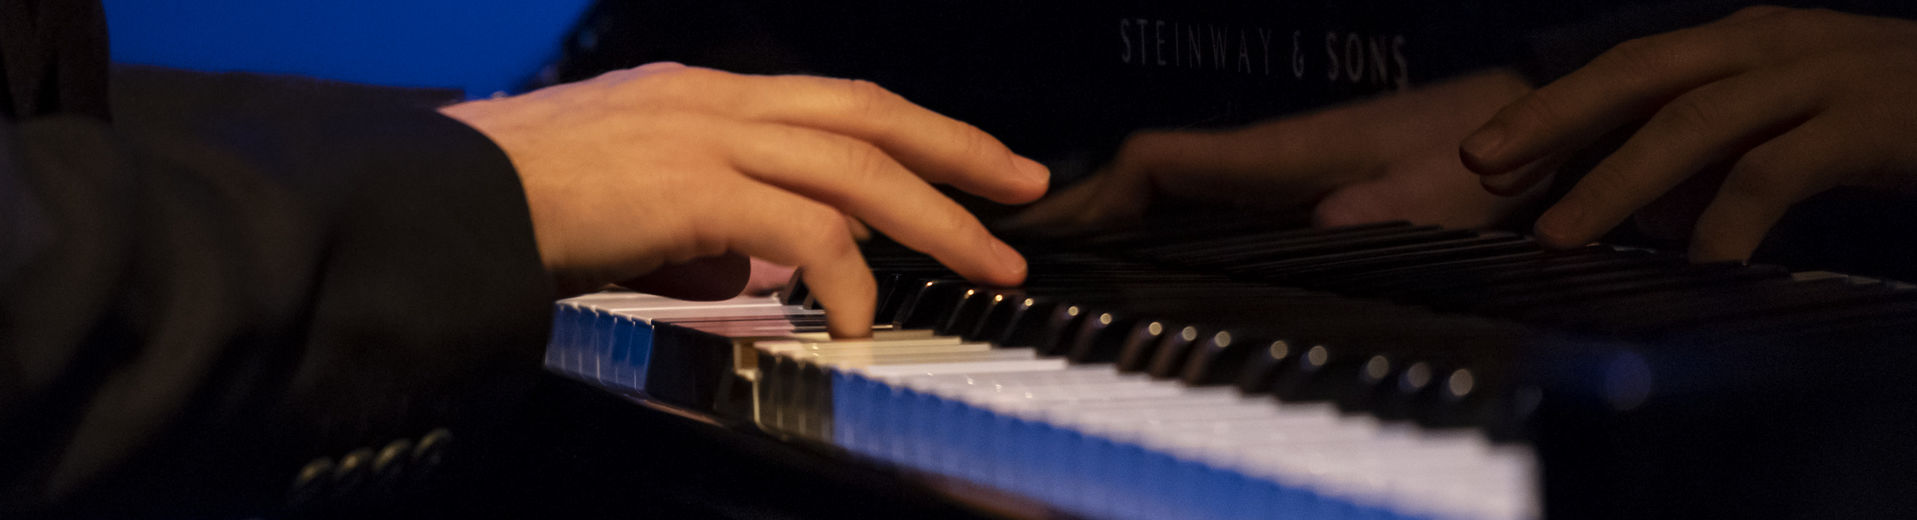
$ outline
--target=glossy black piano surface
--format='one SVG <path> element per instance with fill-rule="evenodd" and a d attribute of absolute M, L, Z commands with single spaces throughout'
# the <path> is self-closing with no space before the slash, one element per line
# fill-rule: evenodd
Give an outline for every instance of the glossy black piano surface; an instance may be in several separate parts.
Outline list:
<path fill-rule="evenodd" d="M 1071 184 L 1103 164 L 1126 137 L 1139 130 L 1229 127 L 1393 93 L 1490 67 L 1538 68 L 1537 53 L 1557 56 L 1555 67 L 1574 65 L 1604 50 L 1603 44 L 1556 45 L 1556 31 L 1650 34 L 1707 22 L 1754 3 L 1822 7 L 1909 17 L 1913 8 L 1897 0 L 1776 1 L 1494 0 L 1427 2 L 1405 0 L 1203 1 L 1127 0 L 1120 1 L 836 2 L 828 5 L 758 0 L 719 2 L 657 2 L 608 0 L 593 8 L 565 44 L 563 56 L 534 83 L 584 79 L 617 68 L 669 60 L 747 73 L 801 73 L 869 79 L 927 107 L 986 129 L 1015 150 L 1051 166 L 1054 190 Z M 1838 190 L 1802 202 L 1774 230 L 1755 258 L 1801 269 L 1823 269 L 1917 280 L 1917 207 L 1878 193 Z M 1609 243 L 1682 249 L 1626 226 L 1606 238 Z M 1007 212 L 953 191 L 954 196 L 988 219 Z M 1603 157 L 1599 149 L 1573 165 Z"/>

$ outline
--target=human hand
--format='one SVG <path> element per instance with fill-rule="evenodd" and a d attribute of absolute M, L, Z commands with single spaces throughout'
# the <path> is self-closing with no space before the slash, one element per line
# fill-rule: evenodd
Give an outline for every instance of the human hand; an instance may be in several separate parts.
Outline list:
<path fill-rule="evenodd" d="M 1033 206 L 1007 223 L 1014 228 L 1087 227 L 1135 219 L 1153 202 L 1168 199 L 1262 209 L 1283 209 L 1312 204 L 1315 223 L 1328 226 L 1395 220 L 1460 227 L 1485 227 L 1498 221 L 1525 201 L 1486 194 L 1460 162 L 1454 150 L 1465 134 L 1488 119 L 1498 108 L 1529 91 L 1526 82 L 1513 72 L 1494 69 L 1403 93 L 1371 99 L 1304 115 L 1277 119 L 1238 129 L 1218 131 L 1149 131 L 1132 134 L 1100 173 Z"/>
<path fill-rule="evenodd" d="M 1556 247 L 1573 247 L 1590 242 L 1697 174 L 1728 164 L 1728 172 L 1696 219 L 1689 248 L 1692 261 L 1745 260 L 1790 206 L 1810 196 L 1843 184 L 1917 192 L 1917 63 L 1917 22 L 1820 11 L 1762 7 L 1747 9 L 1708 25 L 1627 42 L 1605 53 L 1581 69 L 1511 104 L 1464 141 L 1460 151 L 1465 163 L 1491 183 L 1518 186 L 1536 181 L 1517 171 L 1539 159 L 1575 150 L 1628 123 L 1649 119 L 1622 147 L 1595 166 L 1568 194 L 1539 219 L 1534 230 L 1542 243 Z"/>
<path fill-rule="evenodd" d="M 441 110 L 487 135 L 504 150 L 518 172 L 527 197 L 541 259 L 563 289 L 584 290 L 649 274 L 656 281 L 676 278 L 664 266 L 687 272 L 730 272 L 734 294 L 747 269 L 742 254 L 804 269 L 803 278 L 828 314 L 833 335 L 856 338 L 869 334 L 876 284 L 855 245 L 851 229 L 863 222 L 905 245 L 928 253 L 968 278 L 995 285 L 1017 285 L 1025 276 L 1024 258 L 993 236 L 972 216 L 927 183 L 937 181 L 1004 203 L 1027 203 L 1045 192 L 1049 173 L 1042 165 L 1014 154 L 985 132 L 926 110 L 868 82 L 797 76 L 746 76 L 668 63 L 657 63 L 514 97 L 461 103 Z"/>

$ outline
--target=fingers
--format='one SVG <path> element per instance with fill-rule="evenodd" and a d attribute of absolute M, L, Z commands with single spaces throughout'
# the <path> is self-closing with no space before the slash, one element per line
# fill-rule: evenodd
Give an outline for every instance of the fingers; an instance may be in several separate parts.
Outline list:
<path fill-rule="evenodd" d="M 829 206 L 774 187 L 754 182 L 740 182 L 729 191 L 739 204 L 730 204 L 710 223 L 709 230 L 726 243 L 727 249 L 782 265 L 796 266 L 802 270 L 802 278 L 818 302 L 827 310 L 828 328 L 834 338 L 857 338 L 869 336 L 876 303 L 876 282 L 846 228 L 844 215 Z"/>
<path fill-rule="evenodd" d="M 849 136 L 874 144 L 927 180 L 950 185 L 998 202 L 1012 204 L 1031 202 L 1045 193 L 1050 171 L 1041 164 L 1013 153 L 995 138 L 973 126 L 930 111 L 870 82 L 802 76 L 747 76 L 702 69 L 678 70 L 687 80 L 681 88 L 658 90 L 681 93 L 674 100 L 746 119 L 808 127 Z"/>
<path fill-rule="evenodd" d="M 1559 202 L 1539 218 L 1535 229 L 1540 242 L 1549 247 L 1570 248 L 1589 243 L 1705 167 L 1729 158 L 1803 118 L 1811 109 L 1812 97 L 1803 94 L 1793 73 L 1749 73 L 1697 88 L 1665 105 L 1617 151 L 1598 164 Z"/>
<path fill-rule="evenodd" d="M 1375 146 L 1375 137 L 1362 123 L 1351 118 L 1352 112 L 1336 110 L 1282 119 L 1239 129 L 1220 131 L 1141 132 L 1128 141 L 1115 157 L 1114 169 L 1128 168 L 1140 171 L 1135 177 L 1147 179 L 1151 186 L 1172 195 L 1188 198 L 1210 197 L 1216 199 L 1223 192 L 1234 203 L 1264 207 L 1284 207 L 1315 199 L 1331 188 L 1375 175 L 1374 168 L 1386 160 Z"/>
<path fill-rule="evenodd" d="M 1695 262 L 1746 260 L 1791 205 L 1828 189 L 1843 179 L 1853 177 L 1870 169 L 1868 152 L 1851 145 L 1856 142 L 1855 132 L 1838 124 L 1830 117 L 1817 117 L 1749 151 L 1736 161 L 1714 199 L 1699 217 L 1692 237 L 1690 259 Z"/>
<path fill-rule="evenodd" d="M 1384 160 L 1376 151 L 1352 148 L 1353 144 L 1371 142 L 1355 122 L 1339 112 L 1295 117 L 1228 131 L 1143 131 L 1129 137 L 1102 172 L 1045 200 L 1013 219 L 1013 227 L 1057 226 L 1087 228 L 1135 219 L 1142 215 L 1160 193 L 1176 198 L 1270 209 L 1293 207 L 1317 198 L 1331 188 L 1370 175 L 1375 164 Z"/>
<path fill-rule="evenodd" d="M 1508 105 L 1463 141 L 1459 151 L 1466 166 L 1481 176 L 1506 173 L 1558 151 L 1584 147 L 1614 128 L 1649 115 L 1665 102 L 1686 91 L 1733 74 L 1747 67 L 1750 48 L 1726 33 L 1739 30 L 1735 24 L 1719 23 L 1626 42 L 1599 56 L 1583 68 Z"/>
<path fill-rule="evenodd" d="M 684 263 L 663 266 L 637 278 L 619 282 L 621 286 L 637 291 L 685 300 L 704 301 L 722 300 L 739 295 L 746 287 L 751 270 L 748 257 L 738 254 L 727 254 L 703 258 Z"/>
<path fill-rule="evenodd" d="M 1134 220 L 1142 215 L 1151 202 L 1151 191 L 1145 183 L 1149 181 L 1134 174 L 1143 172 L 1129 169 L 1117 171 L 1106 169 L 1083 181 L 1079 182 L 1044 199 L 999 224 L 1002 229 L 1019 231 L 1078 230 L 1094 228 L 1102 224 Z"/>
<path fill-rule="evenodd" d="M 1560 152 L 1551 154 L 1506 173 L 1478 176 L 1480 187 L 1488 193 L 1507 197 L 1517 196 L 1526 193 L 1559 170 L 1568 158 L 1569 154 Z M 1468 174 L 1470 170 L 1463 170 Z"/>
<path fill-rule="evenodd" d="M 1319 201 L 1312 214 L 1314 225 L 1329 227 L 1402 220 L 1425 225 L 1438 225 L 1456 228 L 1480 228 L 1492 226 L 1543 191 L 1533 190 L 1507 196 L 1492 195 L 1479 187 L 1477 178 L 1465 170 L 1449 144 L 1440 143 L 1394 166 L 1379 177 L 1338 188 Z"/>
<path fill-rule="evenodd" d="M 990 284 L 1008 286 L 1022 282 L 1026 268 L 1024 258 L 990 234 L 974 216 L 916 176 L 882 150 L 864 141 L 828 132 L 789 125 L 741 123 L 722 129 L 732 139 L 734 166 L 751 177 L 784 188 L 842 210 L 910 248 L 929 254 L 965 277 Z"/>

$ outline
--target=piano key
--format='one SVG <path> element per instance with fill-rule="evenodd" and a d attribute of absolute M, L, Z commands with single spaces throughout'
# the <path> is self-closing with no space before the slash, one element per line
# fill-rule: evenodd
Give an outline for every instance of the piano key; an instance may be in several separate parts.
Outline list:
<path fill-rule="evenodd" d="M 1200 228 L 1181 236 L 1176 227 L 1065 240 L 1104 254 L 1029 252 L 1028 284 L 1015 290 L 972 285 L 922 255 L 884 244 L 868 245 L 868 257 L 881 283 L 880 330 L 871 341 L 833 342 L 824 336 L 819 311 L 791 305 L 803 287 L 771 302 L 743 302 L 716 315 L 626 293 L 593 296 L 556 307 L 555 322 L 584 323 L 586 329 L 555 333 L 547 358 L 556 369 L 608 387 L 621 384 L 635 330 L 651 323 L 663 331 L 652 348 L 715 353 L 743 349 L 758 361 L 758 421 L 767 429 L 840 445 L 855 453 L 1040 498 L 1076 514 L 1115 517 L 1235 517 L 1251 508 L 1439 518 L 1536 518 L 1540 513 L 1533 456 L 1520 433 L 1527 408 L 1521 363 L 1543 343 L 1586 338 L 1555 335 L 1532 326 L 1633 341 L 1684 340 L 1656 348 L 1713 348 L 1718 356 L 1782 341 L 1883 343 L 1877 335 L 1907 333 L 1917 326 L 1914 292 L 1824 278 L 1786 277 L 1781 268 L 1686 264 L 1675 256 L 1597 246 L 1549 253 L 1518 236 L 1389 224 L 1345 229 L 1256 231 L 1254 241 Z M 658 314 L 606 310 L 620 300 Z"/>

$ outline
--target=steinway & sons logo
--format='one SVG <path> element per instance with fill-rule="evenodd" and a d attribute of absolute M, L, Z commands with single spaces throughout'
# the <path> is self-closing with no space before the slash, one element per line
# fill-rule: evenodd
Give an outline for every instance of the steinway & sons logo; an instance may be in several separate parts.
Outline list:
<path fill-rule="evenodd" d="M 1402 90 L 1409 87 L 1409 64 L 1405 56 L 1406 37 L 1401 34 L 1369 34 L 1351 31 L 1330 31 L 1282 30 L 1269 27 L 1228 25 L 1145 18 L 1119 18 L 1117 25 L 1119 62 L 1131 66 L 1221 71 L 1246 75 L 1287 76 L 1300 81 L 1316 78 L 1333 83 L 1378 86 L 1389 85 Z"/>

